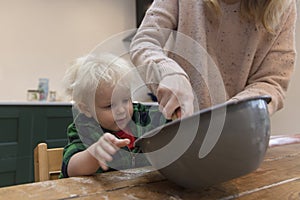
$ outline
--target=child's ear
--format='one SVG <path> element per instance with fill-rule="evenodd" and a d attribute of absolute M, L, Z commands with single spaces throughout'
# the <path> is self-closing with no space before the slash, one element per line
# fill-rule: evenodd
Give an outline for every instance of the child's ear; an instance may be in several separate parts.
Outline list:
<path fill-rule="evenodd" d="M 79 103 L 78 105 L 80 112 L 81 112 L 87 116 L 87 117 L 91 118 L 92 116 L 92 115 L 89 108 L 86 104 L 82 103 Z"/>

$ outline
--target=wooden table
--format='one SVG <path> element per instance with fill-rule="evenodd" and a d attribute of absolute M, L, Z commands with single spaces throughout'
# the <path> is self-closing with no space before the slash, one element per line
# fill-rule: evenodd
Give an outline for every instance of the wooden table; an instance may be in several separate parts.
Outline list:
<path fill-rule="evenodd" d="M 104 200 L 127 199 L 134 200 L 141 199 L 162 200 L 167 199 L 171 200 L 192 199 L 203 199 L 207 200 L 212 199 L 227 200 L 232 199 L 253 200 L 251 199 L 259 200 L 268 199 L 273 200 L 300 199 L 300 134 L 291 138 L 275 137 L 271 139 L 273 145 L 268 150 L 263 163 L 257 170 L 250 174 L 224 183 L 207 188 L 197 192 L 182 188 L 170 182 L 157 172 L 149 168 L 141 168 L 107 173 L 84 177 L 78 177 L 20 185 L 0 188 L 0 199 L 7 200 L 24 200 L 28 199 L 33 200 L 37 199 L 41 200 L 56 199 L 79 199 Z"/>

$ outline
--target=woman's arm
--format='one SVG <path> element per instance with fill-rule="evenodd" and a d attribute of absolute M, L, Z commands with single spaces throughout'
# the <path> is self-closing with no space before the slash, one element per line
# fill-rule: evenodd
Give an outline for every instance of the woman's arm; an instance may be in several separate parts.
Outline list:
<path fill-rule="evenodd" d="M 138 69 L 141 76 L 145 83 L 157 97 L 163 112 L 169 120 L 176 110 L 184 116 L 193 113 L 193 98 L 194 100 L 192 89 L 187 75 L 183 69 L 173 60 L 166 55 L 163 49 L 172 32 L 177 29 L 178 11 L 178 0 L 156 0 L 148 10 L 142 23 L 131 43 L 131 59 Z"/>
<path fill-rule="evenodd" d="M 271 48 L 266 56 L 263 60 L 258 70 L 251 74 L 248 79 L 246 88 L 231 99 L 242 99 L 246 97 L 252 96 L 263 95 L 270 95 L 272 99 L 268 106 L 270 114 L 272 114 L 283 107 L 283 103 L 290 79 L 293 71 L 294 71 L 296 55 L 295 48 L 295 35 L 296 9 L 296 5 L 295 1 L 291 1 L 291 5 L 285 13 L 287 15 L 281 23 L 281 28 L 279 29 L 279 33 Z"/>
<path fill-rule="evenodd" d="M 131 43 L 130 52 L 132 61 L 137 67 L 141 66 L 147 68 L 141 74 L 143 79 L 147 82 L 152 82 L 153 80 L 160 81 L 163 77 L 167 75 L 176 73 L 181 74 L 187 76 L 180 66 L 173 60 L 168 57 L 165 53 L 163 49 L 172 32 L 177 29 L 178 7 L 178 0 L 155 0 L 151 6 L 147 11 L 143 20 L 138 30 Z"/>

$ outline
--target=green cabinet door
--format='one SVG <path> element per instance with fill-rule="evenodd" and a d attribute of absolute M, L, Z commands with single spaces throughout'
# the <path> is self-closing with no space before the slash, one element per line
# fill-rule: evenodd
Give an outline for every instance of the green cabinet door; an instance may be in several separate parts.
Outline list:
<path fill-rule="evenodd" d="M 24 183 L 32 182 L 34 181 L 33 150 L 38 143 L 42 142 L 46 142 L 50 148 L 57 147 L 63 147 L 67 142 L 66 132 L 67 126 L 73 121 L 72 112 L 72 104 L 36 103 L 38 104 L 28 104 L 0 105 L 0 187 Z"/>

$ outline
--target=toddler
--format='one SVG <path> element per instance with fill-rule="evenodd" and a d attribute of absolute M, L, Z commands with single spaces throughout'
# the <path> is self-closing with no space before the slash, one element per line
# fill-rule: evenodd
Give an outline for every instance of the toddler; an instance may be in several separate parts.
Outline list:
<path fill-rule="evenodd" d="M 64 149 L 62 171 L 59 178 L 74 176 L 90 175 L 96 172 L 100 173 L 109 170 L 116 170 L 144 166 L 149 164 L 138 147 L 134 147 L 134 141 L 144 133 L 167 122 L 167 121 L 159 111 L 158 106 L 146 105 L 139 103 L 133 103 L 131 99 L 130 83 L 133 78 L 132 74 L 134 68 L 125 60 L 110 54 L 96 55 L 88 55 L 78 59 L 75 62 L 67 71 L 65 76 L 66 90 L 67 94 L 72 97 L 74 104 L 73 108 L 74 122 L 69 125 L 67 133 L 68 137 L 68 143 Z"/>

